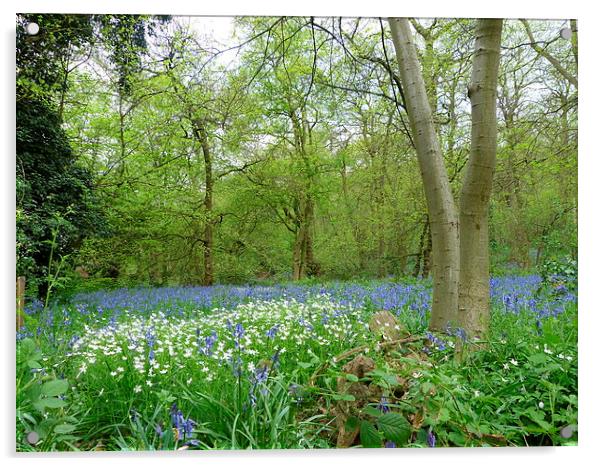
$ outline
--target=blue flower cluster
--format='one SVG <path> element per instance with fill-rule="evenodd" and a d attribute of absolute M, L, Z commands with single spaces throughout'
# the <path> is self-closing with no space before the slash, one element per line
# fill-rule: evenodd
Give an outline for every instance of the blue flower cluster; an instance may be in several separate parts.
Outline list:
<path fill-rule="evenodd" d="M 178 436 L 177 440 L 187 440 L 185 439 L 193 434 L 194 427 L 198 424 L 190 418 L 185 418 L 181 410 L 179 410 L 176 403 L 173 403 L 170 409 L 170 414 L 172 425 L 175 430 Z"/>
<path fill-rule="evenodd" d="M 34 315 L 39 324 L 36 332 L 24 327 L 16 334 L 18 339 L 43 333 L 45 338 L 54 344 L 70 345 L 68 340 L 60 341 L 61 334 L 54 329 L 70 327 L 70 335 L 82 332 L 84 326 L 105 327 L 109 330 L 114 329 L 121 320 L 136 317 L 147 317 L 159 310 L 168 318 L 184 319 L 209 312 L 213 309 L 232 309 L 241 304 L 260 301 L 289 300 L 304 303 L 316 298 L 328 300 L 344 308 L 359 309 L 364 308 L 386 310 L 409 321 L 414 321 L 420 330 L 427 326 L 432 288 L 429 280 L 412 284 L 376 281 L 363 284 L 339 282 L 317 285 L 284 284 L 271 286 L 238 286 L 218 285 L 211 287 L 176 287 L 122 289 L 80 294 L 74 296 L 69 304 L 61 305 L 56 303 L 45 309 L 40 301 L 32 301 L 26 305 L 25 313 Z M 558 294 L 555 289 L 542 295 L 540 291 L 542 280 L 539 276 L 519 276 L 495 277 L 491 279 L 491 300 L 493 305 L 504 312 L 516 314 L 526 311 L 535 315 L 541 328 L 541 320 L 561 314 L 568 304 L 576 302 L 576 292 L 568 291 Z M 212 353 L 218 335 L 210 335 L 202 342 L 199 334 L 197 341 L 198 351 L 208 354 Z M 240 343 L 246 331 L 241 323 L 229 322 L 229 329 Z M 311 331 L 316 319 L 309 323 L 302 315 L 298 322 Z M 267 338 L 274 338 L 279 331 L 278 324 L 267 330 Z M 461 330 L 455 329 L 447 333 L 462 338 Z M 321 324 L 326 325 L 333 316 L 323 315 Z M 149 360 L 153 357 L 152 338 L 149 342 Z"/>

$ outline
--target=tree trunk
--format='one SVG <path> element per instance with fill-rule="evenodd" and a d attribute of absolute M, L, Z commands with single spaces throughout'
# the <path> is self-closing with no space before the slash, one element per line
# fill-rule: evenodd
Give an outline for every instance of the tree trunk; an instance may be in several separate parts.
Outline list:
<path fill-rule="evenodd" d="M 450 185 L 436 133 L 432 114 L 412 37 L 409 21 L 403 18 L 390 18 L 389 22 L 396 53 L 405 100 L 412 133 L 415 142 L 427 203 L 432 238 L 433 260 L 433 294 L 431 318 L 429 326 L 432 330 L 444 330 L 448 323 L 455 319 L 458 306 L 458 287 L 460 260 L 458 229 L 458 217 Z"/>
<path fill-rule="evenodd" d="M 207 132 L 204 123 L 200 118 L 195 121 L 197 137 L 201 145 L 204 159 L 205 175 L 205 194 L 203 203 L 206 217 L 203 235 L 203 273 L 202 284 L 206 286 L 213 285 L 214 280 L 213 273 L 213 226 L 214 222 L 213 215 L 213 184 L 212 159 L 209 145 Z"/>
<path fill-rule="evenodd" d="M 312 276 L 318 276 L 320 273 L 320 267 L 315 259 L 313 249 L 313 231 L 315 218 L 314 213 L 314 204 L 312 200 L 308 198 L 306 212 L 306 221 L 307 225 L 305 235 L 305 254 L 306 274 Z"/>
<path fill-rule="evenodd" d="M 303 276 L 303 269 L 304 269 L 302 261 L 303 261 L 303 244 L 302 237 L 299 233 L 294 243 L 293 252 L 293 269 L 292 280 L 296 281 L 300 280 Z"/>
<path fill-rule="evenodd" d="M 516 134 L 517 130 L 514 121 L 514 110 L 505 113 L 505 117 L 506 130 L 508 134 L 507 141 L 507 153 L 506 166 L 508 187 L 507 202 L 510 212 L 510 217 L 508 224 L 510 235 L 509 241 L 510 247 L 510 260 L 515 262 L 522 267 L 529 267 L 529 244 L 528 235 L 523 225 L 522 208 L 523 203 L 521 199 L 519 178 L 516 173 L 516 154 L 519 144 L 519 139 Z"/>
<path fill-rule="evenodd" d="M 500 57 L 501 35 L 503 20 L 497 19 L 481 19 L 477 23 L 472 75 L 468 93 L 471 103 L 472 126 L 470 156 L 460 198 L 460 275 L 458 317 L 458 323 L 471 336 L 480 336 L 487 330 L 489 322 L 489 299 L 490 295 L 489 268 L 488 209 L 496 158 L 496 138 L 497 134 L 496 103 L 498 71 Z"/>
<path fill-rule="evenodd" d="M 353 206 L 351 204 L 348 188 L 347 173 L 347 165 L 343 156 L 340 172 L 341 178 L 341 184 L 345 209 L 348 220 L 356 247 L 358 262 L 357 266 L 359 270 L 365 270 L 366 264 L 365 256 L 363 248 L 363 238 L 360 223 L 355 218 Z"/>
<path fill-rule="evenodd" d="M 426 246 L 422 253 L 422 275 L 421 273 L 422 278 L 426 278 L 429 276 L 431 268 L 432 242 L 432 236 L 430 233 L 430 229 L 427 222 L 427 238 L 426 236 L 427 241 Z"/>
<path fill-rule="evenodd" d="M 295 225 L 296 223 L 295 240 L 293 246 L 293 264 L 292 279 L 295 281 L 299 280 L 305 277 L 306 270 L 307 244 L 308 239 L 307 236 L 307 204 L 308 200 L 306 196 L 301 195 L 300 200 L 296 202 L 295 209 Z"/>

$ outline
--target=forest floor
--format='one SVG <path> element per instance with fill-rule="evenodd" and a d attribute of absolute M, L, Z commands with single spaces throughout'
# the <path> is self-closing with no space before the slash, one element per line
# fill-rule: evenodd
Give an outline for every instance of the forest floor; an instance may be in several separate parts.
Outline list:
<path fill-rule="evenodd" d="M 577 443 L 577 294 L 568 284 L 546 285 L 536 276 L 492 277 L 492 322 L 487 340 L 466 341 L 461 330 L 452 328 L 438 335 L 428 331 L 430 291 L 429 282 L 400 283 L 387 281 L 339 282 L 300 285 L 133 288 L 75 294 L 67 304 L 56 303 L 46 308 L 33 304 L 27 308 L 26 325 L 17 335 L 17 450 L 150 450 L 261 448 L 331 448 L 336 446 L 401 447 L 560 445 Z M 384 325 L 374 330 L 374 313 L 388 310 Z"/>

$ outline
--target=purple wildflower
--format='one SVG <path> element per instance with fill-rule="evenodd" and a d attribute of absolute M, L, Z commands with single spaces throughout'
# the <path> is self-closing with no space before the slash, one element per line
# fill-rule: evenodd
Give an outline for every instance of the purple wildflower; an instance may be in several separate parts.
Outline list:
<path fill-rule="evenodd" d="M 389 405 L 389 401 L 387 397 L 382 396 L 379 403 L 378 404 L 378 408 L 381 412 L 386 413 L 390 411 Z"/>
<path fill-rule="evenodd" d="M 266 332 L 266 336 L 269 338 L 274 338 L 279 329 L 279 325 L 277 324 L 272 327 Z"/>
<path fill-rule="evenodd" d="M 430 429 L 427 436 L 427 443 L 429 447 L 434 448 L 436 444 L 436 438 L 434 434 Z"/>

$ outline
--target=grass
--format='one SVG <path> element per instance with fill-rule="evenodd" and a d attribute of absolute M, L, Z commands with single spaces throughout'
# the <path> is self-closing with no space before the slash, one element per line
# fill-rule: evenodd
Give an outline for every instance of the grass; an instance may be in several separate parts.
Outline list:
<path fill-rule="evenodd" d="M 576 444 L 576 427 L 561 432 L 563 427 L 577 425 L 577 307 L 574 293 L 546 288 L 541 292 L 537 276 L 492 278 L 492 323 L 487 341 L 476 346 L 462 363 L 454 356 L 459 340 L 454 331 L 434 336 L 428 332 L 429 284 L 382 281 L 299 285 L 144 288 L 122 289 L 75 294 L 67 304 L 55 304 L 46 309 L 30 305 L 25 329 L 18 335 L 17 446 L 20 451 L 59 450 L 124 450 L 274 448 L 330 448 L 336 445 L 336 411 L 342 406 L 347 408 L 349 429 L 361 425 L 358 445 L 399 447 Z M 381 309 L 389 310 L 411 334 L 425 338 L 384 353 L 366 328 L 372 313 Z M 359 345 L 369 345 L 365 355 L 375 360 L 376 368 L 359 381 L 341 371 L 346 361 L 334 362 L 332 357 Z M 341 379 L 373 387 L 381 400 L 357 400 L 340 390 Z M 40 441 L 31 446 L 24 437 L 32 430 L 42 433 Z M 57 380 L 69 382 L 62 392 L 59 385 L 47 386 Z"/>

